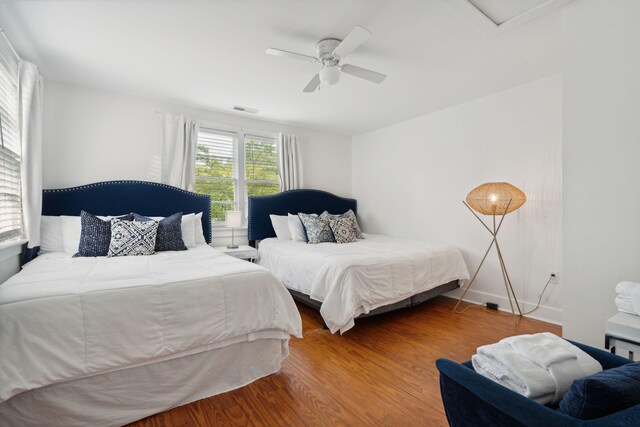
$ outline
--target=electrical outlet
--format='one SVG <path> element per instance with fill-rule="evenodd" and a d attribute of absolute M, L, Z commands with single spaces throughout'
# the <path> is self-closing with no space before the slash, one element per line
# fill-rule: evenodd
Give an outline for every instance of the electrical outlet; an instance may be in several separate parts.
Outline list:
<path fill-rule="evenodd" d="M 553 271 L 552 271 L 549 273 L 550 283 L 555 284 L 559 284 L 560 282 L 559 272 Z"/>

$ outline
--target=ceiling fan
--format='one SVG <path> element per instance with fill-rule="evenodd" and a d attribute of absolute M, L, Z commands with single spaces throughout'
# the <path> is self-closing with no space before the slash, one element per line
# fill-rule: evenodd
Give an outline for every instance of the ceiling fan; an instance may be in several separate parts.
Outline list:
<path fill-rule="evenodd" d="M 301 60 L 314 63 L 321 63 L 323 67 L 311 80 L 303 90 L 305 92 L 313 92 L 319 89 L 321 84 L 328 85 L 335 85 L 340 79 L 342 72 L 375 83 L 381 83 L 386 77 L 386 75 L 353 65 L 349 64 L 341 64 L 342 59 L 356 49 L 370 37 L 371 33 L 362 27 L 356 26 L 346 37 L 344 40 L 329 38 L 321 40 L 316 44 L 317 52 L 317 57 L 310 56 L 279 49 L 271 48 L 266 50 L 266 54 Z"/>

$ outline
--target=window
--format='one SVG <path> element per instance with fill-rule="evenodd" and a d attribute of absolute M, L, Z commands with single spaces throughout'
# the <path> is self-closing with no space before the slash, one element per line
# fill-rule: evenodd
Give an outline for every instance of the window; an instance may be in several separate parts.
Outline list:
<path fill-rule="evenodd" d="M 21 179 L 20 170 L 21 154 L 18 121 L 18 100 L 17 81 L 18 59 L 12 51 L 6 40 L 0 37 L 0 243 L 22 235 Z"/>
<path fill-rule="evenodd" d="M 211 195 L 211 220 L 215 223 L 223 223 L 227 210 L 240 210 L 246 219 L 248 197 L 274 194 L 280 191 L 278 168 L 276 138 L 272 136 L 253 134 L 201 127 L 198 137 L 196 156 L 195 192 Z"/>

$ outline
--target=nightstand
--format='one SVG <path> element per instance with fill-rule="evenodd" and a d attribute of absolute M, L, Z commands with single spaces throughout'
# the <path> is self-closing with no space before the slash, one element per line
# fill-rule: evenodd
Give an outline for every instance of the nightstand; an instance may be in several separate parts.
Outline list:
<path fill-rule="evenodd" d="M 251 262 L 255 261 L 257 259 L 258 253 L 256 248 L 246 245 L 241 245 L 236 249 L 229 249 L 225 246 L 214 247 L 214 249 L 231 256 L 241 259 L 247 260 Z"/>
<path fill-rule="evenodd" d="M 620 312 L 615 315 L 606 321 L 605 344 L 605 348 L 610 350 L 613 353 L 620 354 L 625 357 L 628 356 L 623 352 L 628 352 L 629 359 L 635 360 L 634 356 L 640 355 L 640 316 Z"/>

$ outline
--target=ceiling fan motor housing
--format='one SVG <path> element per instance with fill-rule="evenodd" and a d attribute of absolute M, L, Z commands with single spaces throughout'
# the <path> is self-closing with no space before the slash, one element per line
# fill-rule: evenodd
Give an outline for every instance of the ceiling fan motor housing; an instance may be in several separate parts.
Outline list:
<path fill-rule="evenodd" d="M 327 61 L 333 61 L 333 66 L 337 65 L 337 58 L 334 57 L 333 52 L 337 46 L 341 43 L 341 40 L 332 38 L 327 38 L 329 39 L 324 39 L 317 43 L 317 56 L 320 61 L 326 65 L 330 65 L 324 63 Z"/>

